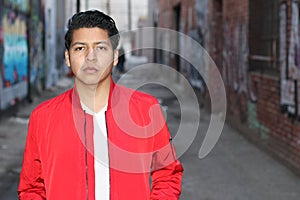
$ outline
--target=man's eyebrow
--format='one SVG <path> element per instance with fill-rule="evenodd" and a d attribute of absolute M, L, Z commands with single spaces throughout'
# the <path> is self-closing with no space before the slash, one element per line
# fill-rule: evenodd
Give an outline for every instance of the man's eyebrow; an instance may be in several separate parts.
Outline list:
<path fill-rule="evenodd" d="M 70 46 L 72 47 L 78 45 L 86 45 L 86 43 L 82 42 L 75 42 Z"/>
<path fill-rule="evenodd" d="M 96 45 L 102 44 L 105 44 L 109 46 L 110 44 L 110 42 L 106 41 L 100 41 L 92 43 Z M 87 45 L 87 43 L 83 42 L 75 42 L 70 46 L 74 47 L 72 46 L 81 45 Z"/>
<path fill-rule="evenodd" d="M 111 45 L 110 44 L 108 41 L 98 41 L 100 42 L 97 42 L 93 43 L 98 45 L 101 44 Z"/>

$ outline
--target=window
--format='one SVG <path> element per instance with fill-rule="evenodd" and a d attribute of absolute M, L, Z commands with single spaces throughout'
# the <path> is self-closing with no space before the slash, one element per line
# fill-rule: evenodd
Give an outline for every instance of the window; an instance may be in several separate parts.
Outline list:
<path fill-rule="evenodd" d="M 250 70 L 259 71 L 265 71 L 278 72 L 277 62 L 278 34 L 278 1 L 274 0 L 252 0 L 248 2 L 250 7 L 249 31 L 249 45 L 250 49 L 249 58 L 249 64 Z"/>

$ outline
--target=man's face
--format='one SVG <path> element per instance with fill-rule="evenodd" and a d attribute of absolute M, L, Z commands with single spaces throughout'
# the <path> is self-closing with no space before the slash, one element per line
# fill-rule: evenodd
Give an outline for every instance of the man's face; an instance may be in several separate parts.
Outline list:
<path fill-rule="evenodd" d="M 83 84 L 88 85 L 97 85 L 103 81 L 108 79 L 111 74 L 112 67 L 117 64 L 118 52 L 112 48 L 112 45 L 108 35 L 107 31 L 96 27 L 97 28 L 81 28 L 73 32 L 73 38 L 71 43 L 69 53 L 66 49 L 65 53 L 66 61 L 67 66 L 71 68 L 75 76 L 75 83 Z"/>

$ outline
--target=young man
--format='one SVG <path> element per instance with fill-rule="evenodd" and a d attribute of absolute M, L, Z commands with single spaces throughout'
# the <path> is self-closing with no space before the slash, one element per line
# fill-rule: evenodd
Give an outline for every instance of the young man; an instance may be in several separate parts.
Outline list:
<path fill-rule="evenodd" d="M 181 181 L 183 170 L 182 166 L 176 158 L 167 127 L 157 101 L 152 96 L 117 85 L 113 82 L 111 77 L 112 67 L 118 63 L 118 49 L 119 35 L 113 19 L 99 11 L 94 10 L 75 14 L 69 21 L 65 41 L 66 50 L 65 55 L 67 66 L 71 68 L 75 78 L 74 88 L 58 96 L 39 105 L 31 114 L 18 192 L 20 200 L 37 200 L 41 199 L 54 200 L 95 200 L 178 200 L 181 192 Z"/>

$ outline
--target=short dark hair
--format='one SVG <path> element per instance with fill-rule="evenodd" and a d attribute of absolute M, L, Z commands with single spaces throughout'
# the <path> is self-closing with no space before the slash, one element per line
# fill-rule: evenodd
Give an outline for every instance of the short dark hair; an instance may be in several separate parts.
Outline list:
<path fill-rule="evenodd" d="M 97 10 L 88 10 L 88 11 L 76 13 L 69 19 L 67 27 L 68 29 L 65 35 L 65 46 L 68 51 L 69 51 L 73 36 L 74 29 L 75 30 L 82 28 L 92 28 L 97 27 L 101 29 L 106 30 L 111 41 L 113 49 L 116 49 L 118 46 L 120 38 L 119 32 L 117 28 L 114 20 L 109 16 Z"/>

